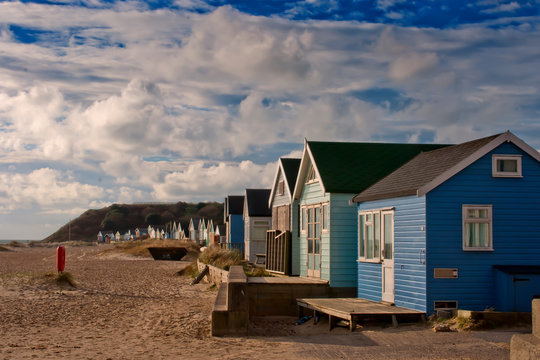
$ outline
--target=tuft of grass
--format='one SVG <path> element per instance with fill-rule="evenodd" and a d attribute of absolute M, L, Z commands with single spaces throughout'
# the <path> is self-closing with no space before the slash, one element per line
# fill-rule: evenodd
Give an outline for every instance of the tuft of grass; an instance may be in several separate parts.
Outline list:
<path fill-rule="evenodd" d="M 67 246 L 75 247 L 79 247 L 94 246 L 94 243 L 89 241 L 77 241 L 73 240 L 75 241 L 67 241 L 62 243 L 62 245 Z"/>
<path fill-rule="evenodd" d="M 3 246 L 0 246 L 0 252 L 4 252 L 11 251 L 11 250 Z"/>
<path fill-rule="evenodd" d="M 68 272 L 61 272 L 59 273 L 49 272 L 45 274 L 45 278 L 55 283 L 60 286 L 67 285 L 76 288 L 78 285 L 74 278 L 72 274 Z"/>
<path fill-rule="evenodd" d="M 17 241 L 12 241 L 7 244 L 10 247 L 17 247 L 15 248 L 25 247 L 25 245 Z"/>
<path fill-rule="evenodd" d="M 258 267 L 244 266 L 244 271 L 248 277 L 266 277 L 271 275 L 262 267 Z"/>
<path fill-rule="evenodd" d="M 245 265 L 246 261 L 244 260 L 242 255 L 240 251 L 235 250 L 231 250 L 223 249 L 217 246 L 210 246 L 201 253 L 199 257 L 199 261 L 206 264 L 212 265 L 225 270 L 229 270 L 230 267 L 234 265 Z"/>
<path fill-rule="evenodd" d="M 192 262 L 191 264 L 181 270 L 176 273 L 176 275 L 183 276 L 191 277 L 194 278 L 198 275 L 198 271 L 197 267 L 196 262 Z"/>
<path fill-rule="evenodd" d="M 60 285 L 66 284 L 71 286 L 72 287 L 77 287 L 78 285 L 71 273 L 67 272 L 61 272 L 56 275 L 56 283 Z"/>

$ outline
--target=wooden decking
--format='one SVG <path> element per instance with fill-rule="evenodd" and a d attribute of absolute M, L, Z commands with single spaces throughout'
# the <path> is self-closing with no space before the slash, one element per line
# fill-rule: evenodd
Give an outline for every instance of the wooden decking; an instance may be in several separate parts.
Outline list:
<path fill-rule="evenodd" d="M 313 310 L 315 324 L 321 312 L 329 316 L 329 321 L 330 331 L 335 326 L 337 319 L 341 319 L 349 321 L 349 327 L 350 331 L 354 331 L 357 323 L 360 318 L 372 318 L 391 317 L 393 325 L 397 327 L 397 316 L 418 316 L 418 320 L 425 320 L 425 313 L 418 311 L 394 306 L 362 299 L 352 298 L 317 298 L 309 299 L 305 298 L 296 300 L 299 308 L 299 317 L 304 316 L 304 309 L 308 309 Z"/>

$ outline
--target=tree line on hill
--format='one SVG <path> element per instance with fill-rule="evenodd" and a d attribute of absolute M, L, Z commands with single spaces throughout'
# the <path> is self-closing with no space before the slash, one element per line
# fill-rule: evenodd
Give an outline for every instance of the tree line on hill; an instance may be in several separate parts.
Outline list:
<path fill-rule="evenodd" d="M 191 217 L 198 217 L 212 220 L 215 225 L 223 224 L 223 204 L 216 202 L 205 202 L 193 203 L 180 202 L 168 204 L 116 204 L 100 209 L 91 209 L 86 211 L 77 218 L 69 222 L 42 241 L 46 242 L 81 241 L 95 241 L 98 232 L 102 231 L 123 233 L 139 227 L 145 228 L 149 225 L 156 227 L 164 227 L 171 221 L 180 222 L 182 228 L 187 231 Z"/>

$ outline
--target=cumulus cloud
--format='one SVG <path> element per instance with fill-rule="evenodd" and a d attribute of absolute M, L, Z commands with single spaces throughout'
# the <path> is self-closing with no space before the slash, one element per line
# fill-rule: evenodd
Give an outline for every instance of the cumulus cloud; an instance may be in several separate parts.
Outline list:
<path fill-rule="evenodd" d="M 202 161 L 198 161 L 190 164 L 182 171 L 173 172 L 166 175 L 163 182 L 154 185 L 154 198 L 164 201 L 173 198 L 196 198 L 207 197 L 217 199 L 224 197 L 229 193 L 243 193 L 244 189 L 249 188 L 270 187 L 277 162 L 274 162 L 263 165 L 257 165 L 250 161 L 244 161 L 237 163 L 222 163 L 209 165 Z"/>
<path fill-rule="evenodd" d="M 427 73 L 435 68 L 439 61 L 438 56 L 434 53 L 411 53 L 399 57 L 390 64 L 389 69 L 389 77 L 395 80 L 403 80 Z"/>
<path fill-rule="evenodd" d="M 514 12 L 516 10 L 521 8 L 521 6 L 518 2 L 514 1 L 506 3 L 499 3 L 497 2 L 494 7 L 483 10 L 482 11 L 482 12 L 489 13 L 510 12 Z"/>
<path fill-rule="evenodd" d="M 144 3 L 92 3 L 90 8 L 16 2 L 0 2 L 0 30 L 0 170 L 5 184 L 0 193 L 0 208 L 4 213 L 30 205 L 40 207 L 39 211 L 102 206 L 114 202 L 200 200 L 215 200 L 248 187 L 270 186 L 277 157 L 291 152 L 282 148 L 282 144 L 301 144 L 305 137 L 315 140 L 384 141 L 422 141 L 428 133 L 434 141 L 455 142 L 516 128 L 531 136 L 532 145 L 538 147 L 538 108 L 540 49 L 537 43 L 540 20 L 536 17 L 494 20 L 488 24 L 463 25 L 445 29 L 405 27 L 354 21 L 295 21 L 284 18 L 247 15 L 227 6 L 214 9 L 197 0 L 178 0 L 175 9 L 150 10 Z M 32 175 L 34 171 L 46 180 L 54 193 L 83 194 L 73 203 L 63 195 L 49 196 Z M 386 0 L 376 3 L 390 17 L 401 1 Z M 33 40 L 24 43 L 11 26 L 32 30 Z M 516 9 L 512 2 L 503 4 L 485 3 L 485 8 Z M 333 1 L 303 5 L 333 7 Z M 17 190 L 9 196 L 8 185 Z"/>
<path fill-rule="evenodd" d="M 12 210 L 20 206 L 25 207 L 35 204 L 40 206 L 47 211 L 51 209 L 81 207 L 86 206 L 90 201 L 103 197 L 105 193 L 104 189 L 97 186 L 81 183 L 66 174 L 63 174 L 56 170 L 48 168 L 41 168 L 26 174 L 16 174 L 0 173 L 0 206 L 6 211 Z"/>

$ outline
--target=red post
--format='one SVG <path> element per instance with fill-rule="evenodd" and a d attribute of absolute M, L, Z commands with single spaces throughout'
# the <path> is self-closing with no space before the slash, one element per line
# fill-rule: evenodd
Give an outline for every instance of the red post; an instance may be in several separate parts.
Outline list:
<path fill-rule="evenodd" d="M 57 271 L 59 272 L 63 272 L 65 267 L 65 248 L 61 245 L 57 247 Z"/>

